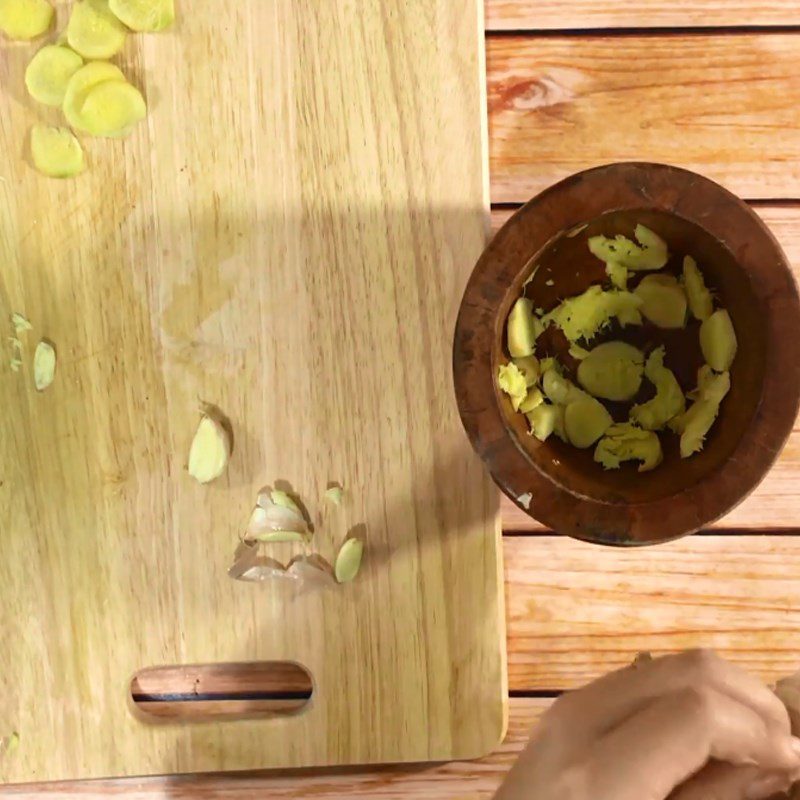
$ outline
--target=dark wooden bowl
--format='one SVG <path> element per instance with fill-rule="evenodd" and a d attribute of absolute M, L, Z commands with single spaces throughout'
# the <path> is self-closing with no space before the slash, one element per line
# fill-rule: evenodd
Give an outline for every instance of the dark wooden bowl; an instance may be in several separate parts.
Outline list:
<path fill-rule="evenodd" d="M 768 471 L 793 428 L 800 400 L 800 300 L 786 257 L 768 229 L 744 202 L 708 178 L 671 166 L 623 162 L 578 173 L 536 196 L 518 211 L 495 236 L 475 266 L 460 307 L 454 341 L 454 384 L 462 420 L 473 445 L 501 489 L 531 516 L 552 529 L 587 541 L 618 545 L 640 545 L 666 541 L 691 533 L 726 514 L 755 488 Z M 496 389 L 497 366 L 505 361 L 505 324 L 508 313 L 535 265 L 539 267 L 527 291 L 535 305 L 549 310 L 560 298 L 576 294 L 604 276 L 603 265 L 587 251 L 586 237 L 595 233 L 631 235 L 636 222 L 642 222 L 665 238 L 675 258 L 693 254 L 722 306 L 730 312 L 740 345 L 731 373 L 732 387 L 702 452 L 684 461 L 679 455 L 676 436 L 662 436 L 665 462 L 651 473 L 638 473 L 634 464 L 608 473 L 592 461 L 592 450 L 580 451 L 551 436 L 545 444 L 528 435 L 525 417 L 513 412 L 508 398 Z M 700 347 L 669 362 L 685 389 L 694 387 Z M 531 494 L 530 508 L 518 498 Z"/>

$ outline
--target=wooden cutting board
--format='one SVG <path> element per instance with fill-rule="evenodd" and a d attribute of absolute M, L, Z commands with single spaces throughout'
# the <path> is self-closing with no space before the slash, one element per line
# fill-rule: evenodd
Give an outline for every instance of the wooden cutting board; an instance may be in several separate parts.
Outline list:
<path fill-rule="evenodd" d="M 247 0 L 234 4 L 181 3 L 179 23 L 166 35 L 131 36 L 119 64 L 148 97 L 149 119 L 126 141 L 84 140 L 90 169 L 75 181 L 48 181 L 30 168 L 26 139 L 32 122 L 60 118 L 24 97 L 23 71 L 36 46 L 0 44 L 0 312 L 24 312 L 35 330 L 22 335 L 25 365 L 19 374 L 0 362 L 0 604 L 0 738 L 18 734 L 18 746 L 0 754 L 2 781 L 463 758 L 486 754 L 504 736 L 506 686 L 497 498 L 460 428 L 451 389 L 451 335 L 463 284 L 484 242 L 487 201 L 480 1 L 426 0 L 347 2 Z M 156 665 L 237 663 L 272 660 L 300 661 L 314 677 L 314 696 L 302 714 L 284 718 L 165 726 L 144 722 L 131 712 L 130 681 L 139 670 Z M 316 523 L 315 549 L 330 561 L 349 530 L 358 526 L 368 546 L 363 572 L 354 584 L 321 593 L 231 581 L 226 572 L 260 486 L 286 481 L 304 499 Z M 184 468 L 202 400 L 217 405 L 230 419 L 236 440 L 227 475 L 209 487 L 194 483 Z M 54 341 L 59 355 L 56 382 L 43 394 L 33 390 L 30 357 L 40 336 Z M 348 494 L 342 510 L 322 502 L 329 481 L 341 482 Z"/>

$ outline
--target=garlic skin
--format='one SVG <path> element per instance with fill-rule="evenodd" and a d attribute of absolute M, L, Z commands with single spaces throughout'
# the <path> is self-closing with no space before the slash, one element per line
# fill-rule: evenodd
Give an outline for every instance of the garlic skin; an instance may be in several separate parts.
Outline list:
<path fill-rule="evenodd" d="M 329 566 L 318 556 L 299 556 L 291 561 L 287 569 L 288 575 L 298 581 L 303 588 L 311 590 L 335 587 L 336 583 Z"/>
<path fill-rule="evenodd" d="M 33 363 L 34 379 L 34 384 L 37 391 L 41 392 L 48 388 L 54 380 L 56 368 L 56 354 L 53 345 L 43 340 L 39 342 L 35 351 Z"/>
<path fill-rule="evenodd" d="M 296 533 L 306 536 L 309 532 L 308 524 L 298 509 L 272 502 L 269 493 L 261 492 L 258 497 L 258 503 L 252 512 L 247 528 L 246 539 L 256 539 L 272 532 Z"/>
<path fill-rule="evenodd" d="M 33 327 L 26 317 L 16 311 L 11 314 L 11 321 L 16 334 L 19 335 L 20 333 L 29 331 L 33 329 Z"/>
<path fill-rule="evenodd" d="M 210 483 L 221 476 L 226 470 L 231 452 L 231 443 L 229 433 L 221 423 L 206 413 L 200 421 L 190 448 L 188 467 L 189 474 L 202 484 Z"/>

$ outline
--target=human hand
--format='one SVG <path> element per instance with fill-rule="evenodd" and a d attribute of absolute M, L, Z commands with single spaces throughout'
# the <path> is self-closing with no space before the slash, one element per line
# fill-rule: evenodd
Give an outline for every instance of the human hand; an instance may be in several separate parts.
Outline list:
<path fill-rule="evenodd" d="M 529 744 L 497 794 L 496 800 L 708 800 L 760 800 L 786 790 L 800 775 L 800 740 L 791 736 L 788 713 L 782 703 L 763 683 L 709 651 L 690 651 L 678 655 L 634 663 L 558 700 L 543 718 Z"/>

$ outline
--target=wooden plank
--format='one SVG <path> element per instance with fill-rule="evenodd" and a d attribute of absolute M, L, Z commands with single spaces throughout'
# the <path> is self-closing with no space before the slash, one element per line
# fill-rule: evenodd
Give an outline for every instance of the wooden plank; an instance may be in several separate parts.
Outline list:
<path fill-rule="evenodd" d="M 800 508 L 800 420 L 796 427 L 778 461 L 764 481 L 749 498 L 713 526 L 719 529 L 791 529 L 800 527 L 798 512 Z M 800 280 L 800 205 L 759 205 L 754 205 L 754 210 L 761 216 L 781 244 L 793 267 L 796 279 Z M 544 527 L 531 518 L 504 496 L 501 503 L 503 527 L 507 531 L 543 531 Z M 493 209 L 491 217 L 493 231 L 498 230 L 513 213 L 515 209 Z"/>
<path fill-rule="evenodd" d="M 513 698 L 510 702 L 510 716 L 508 734 L 503 744 L 491 755 L 479 761 L 417 766 L 366 771 L 340 770 L 335 772 L 243 773 L 232 775 L 204 775 L 127 780 L 50 784 L 33 787 L 11 787 L 2 791 L 2 796 L 37 800 L 47 797 L 77 800 L 91 800 L 118 796 L 133 800 L 248 800 L 255 797 L 290 800 L 303 800 L 312 797 L 322 800 L 346 800 L 363 797 L 377 800 L 489 800 L 528 740 L 531 728 L 553 701 L 546 699 Z"/>
<path fill-rule="evenodd" d="M 542 189 L 576 171 L 604 163 L 629 160 L 668 162 L 701 172 L 748 199 L 769 198 L 800 199 L 800 128 L 797 124 L 797 108 L 800 103 L 800 34 L 771 34 L 562 37 L 489 37 L 487 55 L 492 193 L 492 202 L 523 202 Z"/>
<path fill-rule="evenodd" d="M 626 3 L 611 3 L 606 0 L 572 0 L 565 2 L 558 0 L 485 0 L 487 31 L 617 28 L 710 27 L 800 25 L 800 14 L 795 0 L 727 0 L 723 3 L 713 0 L 680 0 L 672 4 L 664 0 L 637 0 Z"/>
<path fill-rule="evenodd" d="M 0 781 L 475 757 L 492 749 L 503 735 L 506 700 L 498 498 L 462 433 L 450 383 L 452 329 L 462 288 L 484 241 L 487 192 L 484 125 L 483 33 L 477 1 L 410 0 L 388 14 L 381 0 L 352 4 L 247 0 L 231 4 L 194 4 L 164 36 L 131 36 L 119 63 L 151 100 L 149 117 L 128 140 L 85 140 L 90 168 L 75 181 L 45 180 L 23 156 L 30 127 L 44 112 L 24 95 L 24 69 L 33 47 L 3 45 L 0 57 L 0 320 L 23 311 L 36 327 L 24 340 L 25 370 L 0 378 L 0 508 L 5 509 L 0 544 L 0 738 L 17 730 L 21 746 L 0 764 Z M 272 721 L 146 726 L 129 711 L 130 680 L 140 669 L 165 664 L 265 662 L 298 661 L 314 676 L 315 699 L 306 712 Z M 279 481 L 291 483 L 315 517 L 314 547 L 330 562 L 351 529 L 364 535 L 368 554 L 357 583 L 324 594 L 298 591 L 290 581 L 261 585 L 232 582 L 225 574 L 259 488 Z M 231 420 L 236 442 L 227 474 L 209 487 L 194 483 L 184 468 L 201 400 L 216 403 Z M 52 338 L 60 351 L 57 380 L 45 394 L 32 390 L 29 358 L 38 336 Z M 332 479 L 348 488 L 348 504 L 338 512 L 321 497 Z"/>
<path fill-rule="evenodd" d="M 562 537 L 505 537 L 510 686 L 514 689 L 569 689 L 629 662 L 641 650 L 656 654 L 696 647 L 711 647 L 769 682 L 796 672 L 800 663 L 800 607 L 798 600 L 800 565 L 800 536 L 691 537 L 659 547 L 624 550 L 592 546 Z"/>
<path fill-rule="evenodd" d="M 574 687 L 628 662 L 642 649 L 658 654 L 694 647 L 712 647 L 771 682 L 796 670 L 800 664 L 800 606 L 797 602 L 800 568 L 800 536 L 743 535 L 735 537 L 719 536 L 691 537 L 658 547 L 627 549 L 604 548 L 557 536 L 526 537 L 504 536 L 504 552 L 507 600 L 510 689 L 518 691 L 556 691 Z M 204 682 L 209 692 L 218 692 L 213 675 Z M 256 681 L 245 676 L 242 685 L 254 689 Z"/>

